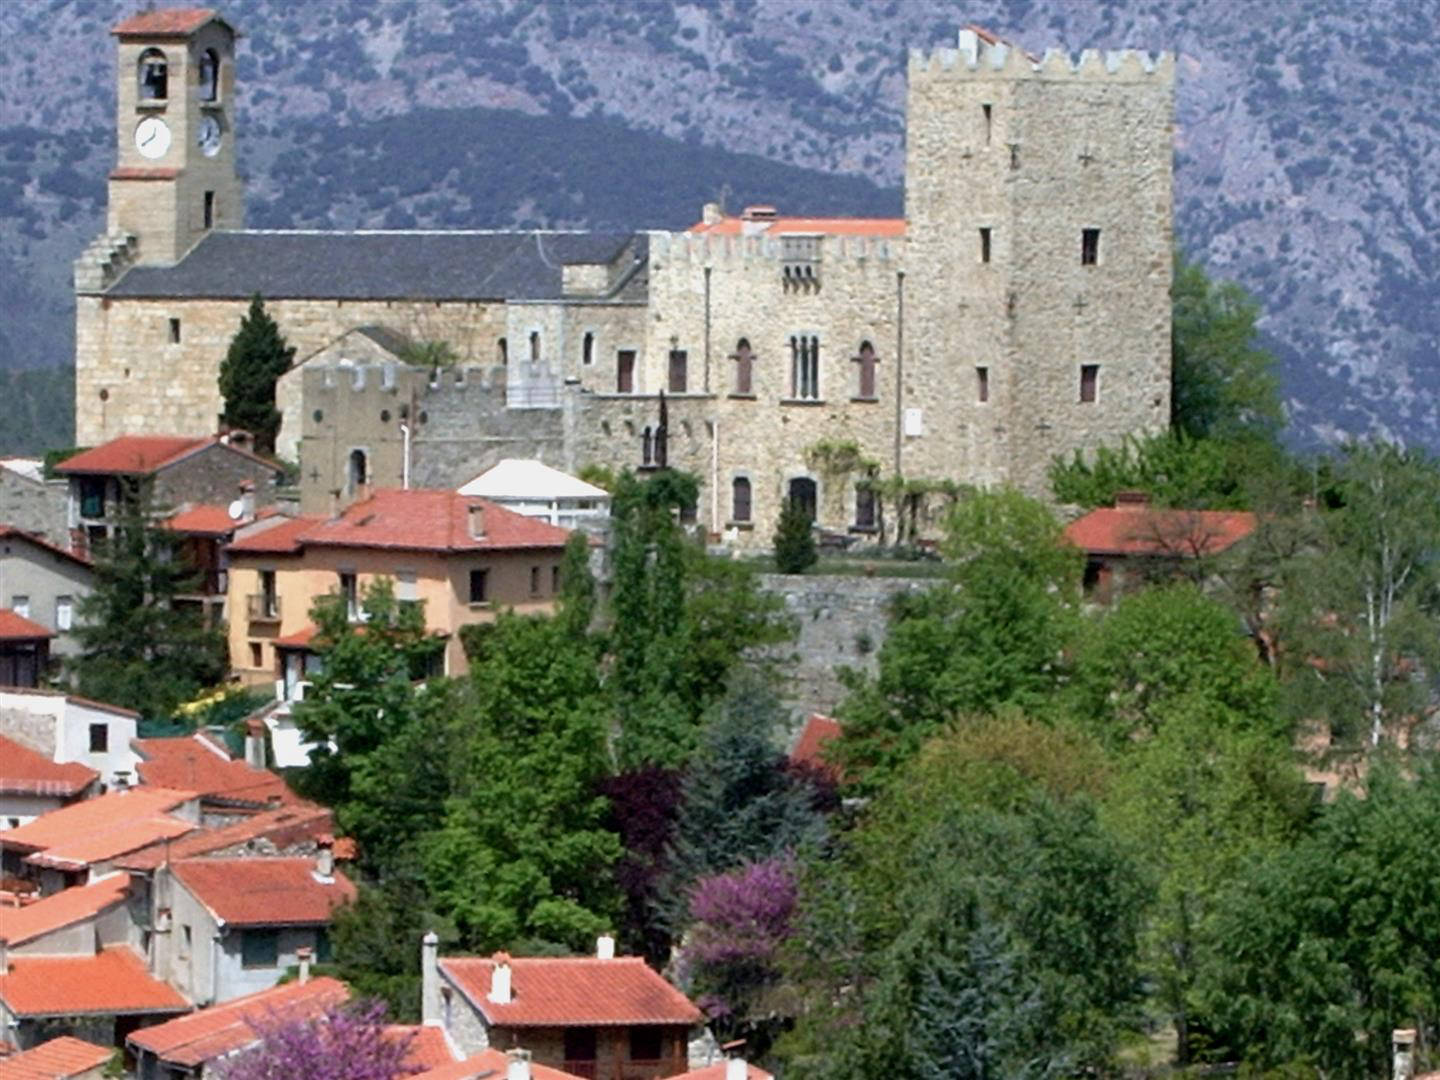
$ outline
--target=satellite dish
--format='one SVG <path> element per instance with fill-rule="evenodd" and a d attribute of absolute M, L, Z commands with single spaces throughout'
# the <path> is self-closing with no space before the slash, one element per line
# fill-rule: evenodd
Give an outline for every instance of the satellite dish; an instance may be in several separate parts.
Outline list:
<path fill-rule="evenodd" d="M 237 521 L 241 520 L 244 514 L 244 503 L 242 499 L 238 498 L 229 504 L 227 510 L 229 518 L 233 521 Z"/>

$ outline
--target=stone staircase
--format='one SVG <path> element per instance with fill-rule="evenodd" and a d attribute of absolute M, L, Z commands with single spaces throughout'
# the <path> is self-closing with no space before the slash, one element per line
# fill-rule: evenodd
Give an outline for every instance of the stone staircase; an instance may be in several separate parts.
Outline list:
<path fill-rule="evenodd" d="M 94 240 L 74 263 L 74 280 L 77 293 L 93 293 L 102 292 L 115 282 L 128 269 L 138 254 L 138 238 L 119 229 L 111 229 Z"/>

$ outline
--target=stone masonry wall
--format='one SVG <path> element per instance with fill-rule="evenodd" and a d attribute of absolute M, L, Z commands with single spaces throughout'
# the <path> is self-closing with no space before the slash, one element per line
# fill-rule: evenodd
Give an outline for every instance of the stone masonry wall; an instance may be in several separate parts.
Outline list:
<path fill-rule="evenodd" d="M 63 481 L 40 483 L 5 468 L 0 468 L 0 525 L 7 525 L 40 536 L 52 544 L 68 548 L 69 542 L 67 515 L 68 483 Z"/>

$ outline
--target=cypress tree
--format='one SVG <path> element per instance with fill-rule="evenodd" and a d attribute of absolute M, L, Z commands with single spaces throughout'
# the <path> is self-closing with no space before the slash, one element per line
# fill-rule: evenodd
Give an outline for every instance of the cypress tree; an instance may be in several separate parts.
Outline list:
<path fill-rule="evenodd" d="M 776 565 L 781 574 L 802 574 L 817 562 L 818 554 L 812 530 L 810 517 L 796 500 L 790 498 L 784 505 L 773 542 Z"/>
<path fill-rule="evenodd" d="M 228 426 L 243 429 L 254 435 L 256 452 L 268 455 L 273 454 L 282 416 L 275 406 L 276 381 L 291 367 L 296 349 L 287 344 L 276 323 L 266 312 L 262 298 L 256 293 L 220 367 L 219 386 L 224 402 L 223 422 Z"/>

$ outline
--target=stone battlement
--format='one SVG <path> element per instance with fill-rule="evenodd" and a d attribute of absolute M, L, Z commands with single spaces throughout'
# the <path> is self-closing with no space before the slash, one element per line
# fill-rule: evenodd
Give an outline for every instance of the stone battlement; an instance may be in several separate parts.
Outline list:
<path fill-rule="evenodd" d="M 736 236 L 682 232 L 651 232 L 650 236 L 650 256 L 652 263 L 678 262 L 720 267 L 756 262 L 772 262 L 779 266 L 795 259 L 794 243 L 809 238 L 802 234 Z M 839 235 L 819 236 L 819 257 L 826 262 L 845 261 L 879 263 L 898 262 L 903 252 L 904 238 Z"/>
<path fill-rule="evenodd" d="M 100 293 L 113 284 L 136 259 L 139 245 L 136 237 L 120 229 L 111 229 L 94 240 L 74 262 L 74 282 L 77 293 L 86 294 Z"/>
<path fill-rule="evenodd" d="M 1170 81 L 1174 76 L 1174 54 L 1166 52 L 1154 53 L 1131 49 L 1102 51 L 1091 49 L 1083 50 L 1077 60 L 1066 50 L 1051 48 L 1037 58 L 1008 43 L 973 29 L 960 31 L 958 48 L 938 48 L 931 52 L 913 48 L 909 55 L 909 77 L 913 83 L 917 79 L 1027 78 L 1081 80 L 1136 80 L 1153 78 Z"/>

